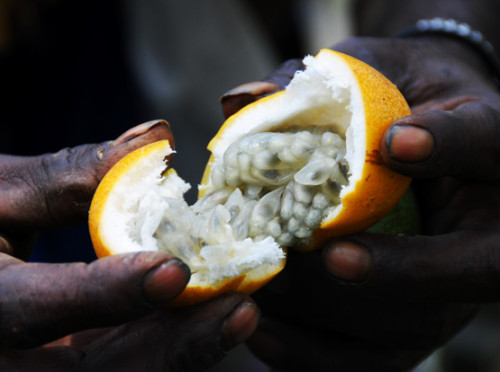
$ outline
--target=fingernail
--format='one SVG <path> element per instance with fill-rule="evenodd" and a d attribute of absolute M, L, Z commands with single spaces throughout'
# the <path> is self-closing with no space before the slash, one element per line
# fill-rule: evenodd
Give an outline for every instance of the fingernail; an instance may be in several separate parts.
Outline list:
<path fill-rule="evenodd" d="M 259 315 L 259 309 L 252 303 L 248 302 L 244 302 L 236 308 L 230 316 L 225 322 L 223 328 L 223 338 L 222 345 L 226 351 L 240 344 L 249 338 L 253 333 L 258 325 Z"/>
<path fill-rule="evenodd" d="M 337 278 L 349 281 L 361 282 L 367 279 L 371 272 L 373 263 L 371 255 L 365 248 L 351 242 L 343 241 L 345 242 L 336 242 L 326 251 L 325 258 L 325 264 L 328 271 Z"/>
<path fill-rule="evenodd" d="M 389 132 L 386 139 L 386 145 L 389 156 L 394 160 L 404 162 L 420 162 L 425 160 L 430 157 L 434 149 L 434 139 L 430 132 L 424 128 L 411 125 L 396 125 Z"/>
<path fill-rule="evenodd" d="M 243 84 L 232 89 L 228 91 L 222 95 L 221 100 L 223 100 L 226 98 L 237 95 L 246 94 L 257 96 L 276 91 L 280 89 L 279 85 L 271 82 L 263 81 L 254 81 L 256 82 L 251 82 Z"/>
<path fill-rule="evenodd" d="M 164 125 L 169 127 L 169 124 L 164 120 L 152 120 L 147 122 L 140 124 L 130 129 L 121 135 L 116 139 L 110 143 L 110 147 L 115 147 L 129 141 L 142 135 L 149 131 L 153 128 L 160 125 Z"/>
<path fill-rule="evenodd" d="M 178 259 L 173 259 L 163 263 L 157 267 L 148 272 L 143 281 L 142 286 L 143 296 L 148 303 L 155 306 L 167 303 L 175 298 L 183 291 L 189 280 L 190 276 L 190 271 L 188 266 Z"/>
<path fill-rule="evenodd" d="M 224 117 L 227 118 L 235 113 L 245 106 L 264 96 L 273 93 L 281 88 L 275 83 L 260 81 L 256 82 L 252 82 L 241 85 L 230 90 L 220 97 L 220 102 L 222 105 Z"/>

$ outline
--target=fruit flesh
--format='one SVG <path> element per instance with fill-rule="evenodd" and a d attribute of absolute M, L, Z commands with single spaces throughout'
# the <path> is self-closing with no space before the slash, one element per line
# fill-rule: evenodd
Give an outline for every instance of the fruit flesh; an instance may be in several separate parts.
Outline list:
<path fill-rule="evenodd" d="M 156 245 L 159 250 L 167 251 L 188 262 L 191 269 L 204 281 L 214 282 L 257 267 L 263 264 L 273 265 L 285 256 L 278 246 L 306 244 L 314 231 L 331 209 L 340 203 L 339 193 L 342 186 L 347 184 L 348 165 L 345 161 L 345 141 L 337 134 L 322 128 L 312 128 L 308 131 L 298 131 L 258 133 L 248 136 L 233 144 L 228 150 L 220 167 L 213 169 L 212 185 L 219 185 L 212 192 L 199 199 L 194 205 L 188 206 L 182 198 L 171 198 L 163 196 L 160 190 L 174 183 L 184 191 L 189 188 L 173 171 L 169 171 L 163 185 L 159 185 L 157 190 L 152 189 L 139 201 L 137 217 L 130 225 L 139 227 L 133 234 L 142 246 Z"/>
<path fill-rule="evenodd" d="M 200 281 L 215 282 L 264 265 L 274 265 L 285 256 L 280 247 L 308 244 L 313 231 L 319 227 L 322 221 L 340 201 L 339 193 L 342 187 L 348 183 L 348 165 L 345 159 L 345 140 L 338 134 L 332 132 L 332 127 L 323 126 L 252 134 L 241 139 L 228 148 L 223 162 L 212 169 L 212 190 L 189 207 L 181 196 L 190 187 L 171 169 L 158 182 L 157 187 L 150 187 L 146 195 L 137 202 L 137 210 L 130 214 L 135 216 L 129 224 L 132 228 L 131 236 L 142 247 L 167 251 L 187 262 Z M 175 188 L 179 190 L 177 198 L 162 194 L 165 190 Z"/>
<path fill-rule="evenodd" d="M 296 131 L 259 133 L 247 136 L 231 145 L 224 155 L 223 162 L 212 167 L 211 183 L 218 192 L 203 196 L 202 202 L 216 205 L 223 191 L 234 199 L 230 204 L 233 211 L 235 230 L 239 236 L 248 236 L 258 241 L 270 235 L 282 246 L 289 246 L 298 244 L 307 245 L 314 230 L 320 226 L 321 222 L 340 202 L 339 194 L 342 187 L 348 183 L 348 165 L 345 159 L 345 140 L 339 135 L 330 131 L 327 127 L 317 128 L 313 127 Z M 234 187 L 244 189 L 244 193 L 237 191 L 233 194 Z M 239 219 L 238 214 L 245 217 Z"/>
<path fill-rule="evenodd" d="M 284 252 L 272 238 L 255 241 L 247 237 L 236 237 L 228 224 L 231 216 L 226 204 L 208 205 L 200 201 L 190 207 L 181 196 L 190 188 L 171 168 L 164 176 L 158 175 L 157 181 L 151 184 L 145 195 L 137 200 L 129 200 L 128 213 L 129 217 L 127 235 L 144 250 L 153 250 L 166 251 L 180 258 L 188 264 L 192 272 L 191 285 L 202 283 L 217 283 L 226 278 L 239 277 L 243 272 L 266 270 L 270 267 L 279 267 L 284 257 Z M 177 190 L 176 195 L 172 194 L 173 189 Z M 166 194 L 166 189 L 171 191 Z M 218 198 L 216 203 L 221 202 Z"/>
<path fill-rule="evenodd" d="M 214 239 L 213 231 L 229 240 L 239 242 L 247 238 L 257 242 L 267 240 L 283 247 L 307 247 L 310 243 L 313 232 L 319 228 L 323 220 L 327 220 L 336 214 L 344 194 L 354 187 L 350 181 L 359 179 L 364 160 L 353 153 L 364 153 L 364 135 L 365 127 L 363 110 L 352 111 L 354 107 L 362 107 L 360 92 L 341 80 L 332 85 L 325 83 L 323 74 L 312 73 L 305 80 L 317 80 L 308 91 L 293 89 L 294 84 L 300 84 L 299 75 L 291 83 L 292 90 L 287 89 L 287 110 L 283 110 L 284 117 L 280 119 L 280 114 L 271 122 L 264 117 L 252 117 L 252 111 L 249 118 L 260 124 L 251 131 L 231 134 L 231 127 L 220 131 L 234 138 L 225 146 L 212 146 L 211 150 L 213 154 L 208 181 L 201 188 L 201 199 L 189 210 L 205 221 L 196 224 L 204 226 L 203 233 L 199 232 L 182 245 L 186 247 L 187 255 L 196 255 L 206 245 L 220 245 L 222 240 Z M 158 229 L 155 234 L 166 243 L 173 241 L 168 232 Z M 211 213 L 221 223 L 215 226 L 209 222 L 210 218 L 200 216 Z M 280 106 L 283 99 L 283 93 L 273 96 L 274 105 Z M 346 76 L 353 73 L 349 71 L 339 71 Z M 342 70 L 346 66 L 340 65 L 336 70 Z"/>

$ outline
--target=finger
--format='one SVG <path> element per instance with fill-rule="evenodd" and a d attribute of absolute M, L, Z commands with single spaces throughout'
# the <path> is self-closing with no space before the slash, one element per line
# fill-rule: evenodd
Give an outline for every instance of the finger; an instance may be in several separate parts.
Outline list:
<path fill-rule="evenodd" d="M 25 228 L 32 230 L 66 226 L 86 220 L 89 206 L 92 196 L 99 182 L 110 167 L 122 157 L 131 151 L 148 143 L 167 138 L 172 142 L 172 136 L 168 124 L 164 121 L 158 120 L 142 124 L 126 132 L 115 141 L 64 149 L 57 153 L 33 157 L 0 156 L 0 180 L 2 187 L 0 210 L 0 225 L 4 231 L 25 233 Z"/>
<path fill-rule="evenodd" d="M 481 302 L 498 301 L 500 297 L 497 289 L 500 278 L 500 255 L 497 247 L 500 236 L 499 232 L 478 230 L 478 231 L 465 231 L 433 237 L 425 236 L 410 237 L 373 234 L 360 234 L 334 242 L 325 251 L 325 265 L 330 274 L 350 285 L 351 290 L 373 296 L 379 296 L 401 300 L 425 300 L 459 302 Z"/>
<path fill-rule="evenodd" d="M 220 102 L 222 106 L 224 116 L 226 119 L 234 114 L 247 105 L 265 96 L 280 90 L 279 85 L 270 82 L 260 81 L 245 83 L 230 90 L 222 95 L 220 99 Z"/>
<path fill-rule="evenodd" d="M 223 95 L 220 100 L 225 118 L 229 117 L 245 106 L 259 99 L 283 89 L 287 86 L 297 70 L 301 70 L 305 67 L 299 59 L 293 59 L 285 62 L 276 70 L 262 81 L 251 82 L 239 86 L 230 90 Z"/>
<path fill-rule="evenodd" d="M 281 64 L 278 68 L 263 80 L 269 82 L 274 83 L 280 87 L 280 89 L 285 89 L 292 79 L 298 70 L 303 70 L 305 66 L 304 65 L 301 59 L 290 59 Z"/>
<path fill-rule="evenodd" d="M 432 349 L 406 349 L 394 347 L 386 347 L 382 341 L 373 343 L 356 340 L 342 334 L 337 334 L 333 332 L 324 332 L 318 329 L 300 327 L 292 323 L 284 323 L 277 319 L 269 320 L 264 318 L 256 331 L 246 343 L 254 354 L 276 370 L 293 371 L 315 370 L 320 371 L 364 371 L 373 370 L 374 366 L 380 371 L 404 371 L 415 365 L 429 353 Z"/>
<path fill-rule="evenodd" d="M 230 349 L 243 342 L 252 334 L 256 327 L 259 319 L 258 309 L 250 297 L 241 294 L 231 293 L 198 305 L 173 311 L 161 311 L 146 317 L 137 322 L 122 326 L 112 331 L 92 345 L 88 345 L 85 350 L 87 356 L 83 361 L 84 366 L 90 371 L 127 370 L 143 370 L 147 364 L 149 370 L 172 370 L 201 371 L 213 365 L 226 355 Z"/>
<path fill-rule="evenodd" d="M 386 363 L 391 363 L 396 355 L 402 356 L 408 353 L 401 361 L 411 356 L 414 351 L 421 356 L 445 343 L 470 319 L 475 310 L 475 306 L 437 301 L 406 301 L 396 298 L 385 298 L 368 290 L 363 292 L 349 282 L 330 279 L 321 260 L 322 256 L 313 252 L 296 255 L 291 252 L 285 269 L 292 273 L 290 291 L 283 293 L 266 291 L 267 287 L 257 293 L 256 300 L 262 310 L 263 317 L 255 334 L 260 336 L 262 330 L 272 337 L 268 344 L 263 340 L 254 340 L 254 336 L 248 341 L 262 348 L 258 356 L 269 362 L 278 356 L 278 361 L 271 364 L 279 370 L 289 370 L 281 364 L 289 361 L 291 366 L 316 361 L 322 365 L 312 365 L 307 370 L 351 370 L 355 366 L 366 367 L 362 360 L 357 364 L 349 358 L 358 357 L 375 358 L 381 370 L 386 370 Z M 283 328 L 266 328 L 266 321 L 282 324 Z M 354 363 L 348 369 L 349 362 Z M 264 358 L 267 354 L 270 359 Z"/>
<path fill-rule="evenodd" d="M 468 179 L 495 179 L 500 177 L 500 113 L 489 105 L 479 102 L 468 102 L 451 111 L 441 111 L 437 110 L 418 113 L 401 119 L 392 124 L 386 131 L 381 141 L 380 149 L 383 160 L 391 168 L 403 174 L 413 177 L 429 177 L 450 176 Z"/>
<path fill-rule="evenodd" d="M 89 264 L 27 264 L 4 255 L 0 255 L 0 292 L 2 296 L 0 331 L 2 345 L 12 347 L 29 347 L 41 344 L 80 330 L 115 325 L 138 318 L 151 311 L 157 306 L 167 303 L 181 292 L 189 280 L 189 268 L 180 261 L 165 253 L 147 253 L 117 255 L 101 259 Z"/>

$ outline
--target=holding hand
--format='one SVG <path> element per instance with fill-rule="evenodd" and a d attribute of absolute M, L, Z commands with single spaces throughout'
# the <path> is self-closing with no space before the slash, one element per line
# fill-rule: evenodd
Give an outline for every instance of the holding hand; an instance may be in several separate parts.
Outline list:
<path fill-rule="evenodd" d="M 85 145 L 52 154 L 29 158 L 4 155 L 0 157 L 1 197 L 0 219 L 0 363 L 5 370 L 73 371 L 174 370 L 182 369 L 201 370 L 217 362 L 227 351 L 248 337 L 257 325 L 258 313 L 252 299 L 242 295 L 229 295 L 184 311 L 165 311 L 164 306 L 182 292 L 190 277 L 189 267 L 169 254 L 151 252 L 113 256 L 90 263 L 53 264 L 27 263 L 21 260 L 29 256 L 38 231 L 49 228 L 59 228 L 86 221 L 90 200 L 100 180 L 111 166 L 122 157 L 134 149 L 151 142 L 166 138 L 172 141 L 172 135 L 166 121 L 155 121 L 142 124 L 130 130 L 114 141 L 93 145 Z"/>
<path fill-rule="evenodd" d="M 388 76 L 401 90 L 412 107 L 413 115 L 397 121 L 386 131 L 380 147 L 384 162 L 393 169 L 416 179 L 414 183 L 422 214 L 423 236 L 411 238 L 389 237 L 359 237 L 352 240 L 361 247 L 369 247 L 365 254 L 356 247 L 360 259 L 370 263 L 359 275 L 368 278 L 363 287 L 375 286 L 369 292 L 399 298 L 467 302 L 498 301 L 494 274 L 500 272 L 500 263 L 494 250 L 500 238 L 498 231 L 500 221 L 497 217 L 500 198 L 496 192 L 500 171 L 498 160 L 500 156 L 500 96 L 489 75 L 481 58 L 468 46 L 447 37 L 430 36 L 425 38 L 386 40 L 382 39 L 354 39 L 339 46 L 339 49 L 365 59 Z M 328 267 L 334 273 L 337 260 L 334 246 L 329 248 L 326 256 Z M 362 269 L 355 262 L 353 269 Z M 391 54 L 399 56 L 396 62 Z M 336 242 L 338 247 L 345 243 Z"/>
<path fill-rule="evenodd" d="M 322 255 L 290 252 L 287 267 L 272 287 L 260 293 L 257 299 L 263 310 L 263 321 L 249 344 L 257 355 L 277 368 L 287 370 L 304 368 L 354 370 L 406 370 L 451 338 L 474 314 L 477 303 L 500 299 L 496 287 L 500 265 L 496 250 L 500 237 L 498 182 L 500 149 L 500 97 L 480 56 L 471 47 L 446 37 L 431 36 L 411 39 L 377 38 L 354 38 L 334 48 L 363 60 L 385 74 L 402 91 L 412 108 L 413 115 L 400 119 L 388 128 L 379 147 L 386 165 L 399 172 L 415 178 L 414 187 L 422 214 L 422 235 L 411 237 L 361 233 L 339 239 L 324 247 Z M 296 61 L 286 64 L 266 82 L 239 87 L 223 97 L 224 112 L 231 113 L 239 104 L 281 88 L 295 71 Z"/>

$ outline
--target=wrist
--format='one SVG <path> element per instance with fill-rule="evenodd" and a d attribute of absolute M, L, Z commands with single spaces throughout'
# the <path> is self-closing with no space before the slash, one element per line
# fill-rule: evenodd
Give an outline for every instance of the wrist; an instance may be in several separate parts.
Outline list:
<path fill-rule="evenodd" d="M 409 0 L 405 1 L 395 0 L 356 0 L 353 12 L 356 31 L 359 36 L 367 36 L 386 37 L 413 25 L 420 19 L 431 19 L 437 17 L 454 19 L 460 22 L 465 22 L 474 29 L 478 29 L 493 45 L 496 49 L 500 51 L 500 33 L 498 33 L 498 15 L 500 11 L 500 2 L 496 0 L 477 0 L 473 1 L 467 0 Z"/>
<path fill-rule="evenodd" d="M 484 38 L 480 32 L 471 28 L 467 23 L 460 23 L 452 19 L 432 18 L 434 19 L 424 19 L 417 21 L 414 25 L 396 33 L 395 36 L 399 38 L 404 38 L 427 37 L 425 38 L 439 37 L 443 40 L 453 41 L 459 43 L 468 48 L 469 53 L 474 52 L 481 61 L 480 70 L 484 69 L 494 84 L 500 88 L 500 59 L 496 53 L 492 44 Z"/>

